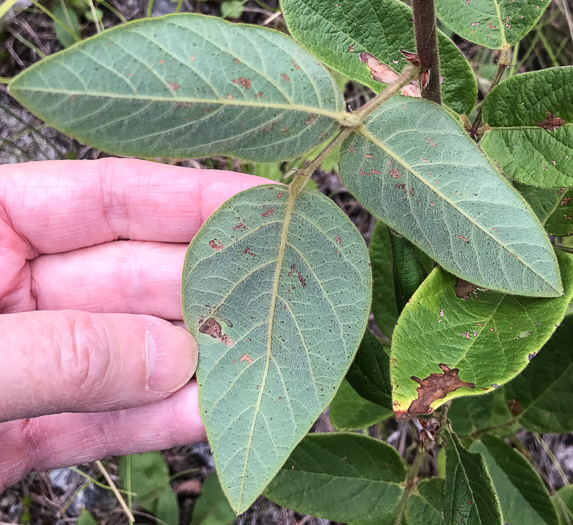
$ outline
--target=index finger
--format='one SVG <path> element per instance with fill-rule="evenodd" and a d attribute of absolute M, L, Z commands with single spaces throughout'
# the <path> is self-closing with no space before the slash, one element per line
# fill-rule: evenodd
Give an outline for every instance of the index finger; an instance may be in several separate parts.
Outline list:
<path fill-rule="evenodd" d="M 0 166 L 0 208 L 6 213 L 13 228 L 31 248 L 33 255 L 59 253 L 121 239 L 183 243 L 189 242 L 208 216 L 225 201 L 235 194 L 250 187 L 270 182 L 259 177 L 234 172 L 185 168 L 134 159 L 107 158 L 93 161 L 46 161 Z"/>

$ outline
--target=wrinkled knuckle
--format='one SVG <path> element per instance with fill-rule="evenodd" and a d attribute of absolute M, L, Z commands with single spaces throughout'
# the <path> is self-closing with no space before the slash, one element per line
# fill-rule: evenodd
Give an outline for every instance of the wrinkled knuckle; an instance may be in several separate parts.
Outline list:
<path fill-rule="evenodd" d="M 94 322 L 94 318 L 88 314 L 74 317 L 70 324 L 69 336 L 62 350 L 62 366 L 70 384 L 76 391 L 84 396 L 88 393 L 96 394 L 105 388 L 105 380 L 111 371 L 112 365 L 108 337 L 104 327 L 100 323 Z"/>

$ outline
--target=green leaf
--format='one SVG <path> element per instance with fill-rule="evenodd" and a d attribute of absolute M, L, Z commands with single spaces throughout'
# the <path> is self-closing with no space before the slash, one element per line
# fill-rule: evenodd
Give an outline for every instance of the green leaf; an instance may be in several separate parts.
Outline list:
<path fill-rule="evenodd" d="M 171 490 L 169 482 L 169 472 L 164 458 L 160 452 L 152 452 L 131 455 L 131 491 L 138 495 L 133 499 L 135 503 L 152 512 L 156 512 L 157 507 L 157 503 L 160 497 L 167 489 Z M 119 457 L 119 475 L 124 485 L 129 474 L 127 471 L 128 467 L 127 456 Z"/>
<path fill-rule="evenodd" d="M 559 525 L 571 525 L 573 522 L 573 485 L 566 485 L 558 490 L 556 494 L 553 496 L 554 506 L 558 509 L 559 519 Z M 565 512 L 569 518 L 569 522 L 565 516 Z"/>
<path fill-rule="evenodd" d="M 461 436 L 465 436 L 487 426 L 492 416 L 494 405 L 493 393 L 481 396 L 459 398 L 453 401 L 448 414 L 451 425 L 456 434 Z"/>
<path fill-rule="evenodd" d="M 329 411 L 329 417 L 332 424 L 335 429 L 352 431 L 364 429 L 394 416 L 392 410 L 387 409 L 360 396 L 352 387 L 347 380 L 343 380 L 335 396 L 330 404 Z"/>
<path fill-rule="evenodd" d="M 445 436 L 447 440 L 446 451 L 446 481 L 444 487 L 443 498 L 445 525 L 458 525 L 462 523 L 466 525 L 502 525 L 503 523 L 498 500 L 482 454 L 470 452 L 463 447 L 455 435 L 446 432 Z"/>
<path fill-rule="evenodd" d="M 536 218 L 521 196 L 505 181 L 482 154 L 464 130 L 440 107 L 429 101 L 397 96 L 391 99 L 366 118 L 360 133 L 354 133 L 347 138 L 341 148 L 341 176 L 345 185 L 370 212 L 422 249 L 446 269 L 467 280 L 487 288 L 529 296 L 557 296 L 563 294 L 555 255 L 544 231 Z"/>
<path fill-rule="evenodd" d="M 564 433 L 573 431 L 573 352 L 571 352 L 571 341 L 573 341 L 573 316 L 567 316 L 548 342 L 543 348 L 539 356 L 535 357 L 522 374 L 504 388 L 506 399 L 513 401 L 519 416 L 518 420 L 521 425 L 532 432 L 545 433 Z"/>
<path fill-rule="evenodd" d="M 81 39 L 79 21 L 78 17 L 75 11 L 59 4 L 57 4 L 52 8 L 53 15 L 57 18 L 60 23 L 54 21 L 54 28 L 57 38 L 64 48 L 72 45 L 77 41 Z M 63 27 L 64 24 L 66 28 Z"/>
<path fill-rule="evenodd" d="M 453 429 L 457 435 L 466 436 L 475 432 L 488 428 L 490 433 L 501 437 L 512 434 L 520 428 L 519 424 L 514 423 L 514 418 L 508 407 L 504 393 L 505 387 L 483 396 L 475 396 L 459 398 L 454 400 L 448 413 L 448 417 L 451 423 Z"/>
<path fill-rule="evenodd" d="M 398 318 L 393 281 L 393 271 L 392 250 L 388 228 L 382 221 L 378 220 L 371 234 L 369 250 L 373 279 L 373 293 L 372 310 L 377 324 L 385 336 L 391 337 L 396 322 Z M 427 273 L 435 266 L 433 260 L 416 247 L 414 249 L 417 257 L 421 262 Z"/>
<path fill-rule="evenodd" d="M 524 457 L 497 437 L 484 435 L 481 440 L 473 443 L 470 450 L 482 454 L 485 460 L 499 498 L 504 520 L 509 525 L 553 525 L 557 523 L 558 518 L 547 489 L 539 475 Z"/>
<path fill-rule="evenodd" d="M 199 362 L 197 372 L 201 413 L 213 452 L 221 485 L 235 511 L 240 514 L 255 500 L 333 397 L 353 358 L 367 323 L 370 302 L 371 278 L 366 249 L 362 237 L 338 206 L 317 191 L 305 190 L 296 196 L 288 186 L 266 185 L 249 189 L 231 198 L 208 219 L 191 243 L 185 261 L 183 275 L 183 311 L 186 325 L 199 343 Z"/>
<path fill-rule="evenodd" d="M 467 40 L 492 49 L 498 49 L 505 45 L 513 45 L 523 38 L 534 26 L 543 14 L 550 2 L 537 2 L 529 0 L 509 0 L 503 1 L 499 0 L 436 0 L 436 6 L 437 14 L 442 22 L 451 29 Z"/>
<path fill-rule="evenodd" d="M 235 521 L 236 517 L 234 512 L 230 506 L 222 490 L 216 474 L 212 474 L 207 477 L 203 483 L 200 495 L 195 505 L 190 525 L 230 525 Z"/>
<path fill-rule="evenodd" d="M 349 383 L 360 396 L 389 410 L 392 410 L 392 398 L 390 380 L 390 373 L 389 358 L 382 346 L 375 336 L 371 334 L 367 329 L 363 338 L 355 358 L 346 376 Z"/>
<path fill-rule="evenodd" d="M 189 14 L 179 14 L 139 20 L 112 28 L 39 62 L 16 77 L 10 84 L 10 93 L 35 114 L 57 129 L 86 143 L 108 152 L 122 155 L 175 157 L 182 158 L 226 154 L 257 161 L 282 160 L 298 156 L 320 143 L 337 130 L 344 104 L 335 82 L 323 66 L 282 33 L 256 26 L 236 25 L 214 18 Z"/>
<path fill-rule="evenodd" d="M 360 54 L 364 52 L 371 54 L 397 74 L 408 64 L 399 50 L 416 51 L 411 8 L 397 0 L 339 0 L 335 2 L 328 0 L 281 0 L 284 15 L 290 32 L 298 41 L 331 68 L 369 87 L 378 94 L 386 85 L 373 79 L 370 71 L 366 64 L 360 61 Z M 444 78 L 442 85 L 442 94 L 445 104 L 459 114 L 470 114 L 477 96 L 477 83 L 471 67 L 455 44 L 439 31 L 438 33 L 441 74 Z"/>
<path fill-rule="evenodd" d="M 402 236 L 390 231 L 390 243 L 392 247 L 393 269 L 393 277 L 394 287 L 397 309 L 401 312 L 408 301 L 422 283 L 428 274 L 416 254 L 415 247 L 406 239 Z"/>
<path fill-rule="evenodd" d="M 421 481 L 416 487 L 415 491 L 410 495 L 407 501 L 405 511 L 405 521 L 406 525 L 443 525 L 442 510 L 442 495 L 444 488 L 444 480 L 439 478 L 432 478 L 430 479 Z"/>
<path fill-rule="evenodd" d="M 573 186 L 573 106 L 570 102 L 573 98 L 573 66 L 548 69 L 517 75 L 501 83 L 492 90 L 485 99 L 483 107 L 483 118 L 490 130 L 486 132 L 481 142 L 481 147 L 496 162 L 509 177 L 527 184 L 544 187 L 562 187 Z"/>
<path fill-rule="evenodd" d="M 380 441 L 358 434 L 309 434 L 293 452 L 264 493 L 267 497 L 281 506 L 294 509 L 299 512 L 340 522 L 358 522 L 380 519 L 393 514 L 397 507 L 403 491 L 402 487 L 405 477 L 405 468 L 400 457 L 394 448 Z"/>
<path fill-rule="evenodd" d="M 373 292 L 372 309 L 377 325 L 386 336 L 391 337 L 398 315 L 396 305 L 393 282 L 393 274 L 392 255 L 388 227 L 381 221 L 377 221 L 371 236 L 369 250 L 372 269 L 373 283 Z"/>
<path fill-rule="evenodd" d="M 439 268 L 432 272 L 403 311 L 393 335 L 391 370 L 394 410 L 398 416 L 405 417 L 430 412 L 452 398 L 484 394 L 497 388 L 512 379 L 524 369 L 532 358 L 554 333 L 555 327 L 563 318 L 570 299 L 573 295 L 573 262 L 566 254 L 558 253 L 566 289 L 565 295 L 555 299 L 528 298 L 481 290 Z"/>
<path fill-rule="evenodd" d="M 177 497 L 169 485 L 168 485 L 158 499 L 155 513 L 158 520 L 169 525 L 179 525 L 180 520 L 179 515 L 179 506 Z"/>
<path fill-rule="evenodd" d="M 565 236 L 573 234 L 573 188 L 540 188 L 519 183 L 515 183 L 516 187 L 528 202 L 544 226 L 547 232 L 552 235 Z"/>
<path fill-rule="evenodd" d="M 230 18 L 237 19 L 241 17 L 243 13 L 243 6 L 247 0 L 226 0 L 221 3 L 221 16 L 224 18 Z"/>
<path fill-rule="evenodd" d="M 91 513 L 84 508 L 85 509 L 82 509 L 79 516 L 78 517 L 77 521 L 77 525 L 97 525 L 97 521 L 95 519 L 91 514 Z"/>

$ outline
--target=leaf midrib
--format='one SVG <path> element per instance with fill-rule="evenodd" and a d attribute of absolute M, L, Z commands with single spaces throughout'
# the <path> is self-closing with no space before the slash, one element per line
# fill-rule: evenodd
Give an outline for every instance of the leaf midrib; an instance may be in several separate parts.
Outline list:
<path fill-rule="evenodd" d="M 244 101 L 232 99 L 205 99 L 186 97 L 161 97 L 146 95 L 139 95 L 135 97 L 131 95 L 110 93 L 94 92 L 85 93 L 85 92 L 73 90 L 56 90 L 58 89 L 16 87 L 12 92 L 17 91 L 21 92 L 26 91 L 37 93 L 44 93 L 68 96 L 83 96 L 87 97 L 116 99 L 120 100 L 185 103 L 221 105 L 226 106 L 251 107 L 261 109 L 277 109 L 295 111 L 315 114 L 328 117 L 337 121 L 344 115 L 344 111 L 333 111 L 320 108 L 294 104 L 268 103 L 262 104 L 254 102 Z"/>
<path fill-rule="evenodd" d="M 518 255 L 511 250 L 488 230 L 484 228 L 449 198 L 423 178 L 414 167 L 403 159 L 403 158 L 396 154 L 374 135 L 364 127 L 361 127 L 359 133 L 378 147 L 385 153 L 407 169 L 420 182 L 431 192 L 448 204 L 479 230 L 483 232 L 491 238 L 497 245 L 501 247 L 508 253 L 518 259 L 521 263 L 525 267 L 555 291 L 561 294 L 561 291 L 557 289 L 544 278 L 545 277 L 535 270 Z"/>
<path fill-rule="evenodd" d="M 268 320 L 267 343 L 266 359 L 265 366 L 257 400 L 255 406 L 254 414 L 247 442 L 245 446 L 245 456 L 238 498 L 238 508 L 242 510 L 242 506 L 248 462 L 252 446 L 252 442 L 255 431 L 255 426 L 260 410 L 260 406 L 265 387 L 272 355 L 272 337 L 274 312 L 278 295 L 278 291 L 281 271 L 282 269 L 289 228 L 297 196 L 292 190 L 292 186 L 288 186 L 286 190 L 288 198 L 279 244 L 279 249 L 276 261 L 276 265 Z"/>

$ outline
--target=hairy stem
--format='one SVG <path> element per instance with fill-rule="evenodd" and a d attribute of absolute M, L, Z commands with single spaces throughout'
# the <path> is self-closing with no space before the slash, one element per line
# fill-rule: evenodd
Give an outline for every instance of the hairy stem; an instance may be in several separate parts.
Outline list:
<path fill-rule="evenodd" d="M 426 457 L 426 451 L 423 443 L 420 443 L 416 450 L 416 454 L 413 462 L 408 470 L 404 492 L 399 503 L 396 518 L 393 525 L 401 525 L 403 514 L 405 510 L 405 506 L 408 499 L 417 484 L 416 478 L 417 478 L 419 471 Z"/>
<path fill-rule="evenodd" d="M 416 45 L 416 49 L 422 74 L 422 97 L 441 105 L 441 84 L 439 54 L 438 50 L 437 27 L 434 0 L 412 0 L 413 17 Z"/>
<path fill-rule="evenodd" d="M 359 108 L 359 110 L 353 113 L 345 113 L 340 121 L 342 128 L 334 138 L 318 156 L 300 171 L 291 184 L 292 193 L 295 198 L 304 187 L 312 174 L 332 152 L 337 147 L 354 131 L 361 126 L 364 118 L 399 91 L 403 87 L 413 80 L 418 74 L 418 68 L 410 65 L 406 67 L 400 76 L 391 85 L 378 95 Z"/>
<path fill-rule="evenodd" d="M 510 46 L 504 45 L 500 51 L 500 55 L 498 61 L 498 68 L 487 93 L 486 97 L 500 81 L 507 67 L 511 67 L 512 51 Z M 469 134 L 472 138 L 476 139 L 478 135 L 478 130 L 482 122 L 483 104 L 483 100 L 480 105 L 475 119 Z"/>
<path fill-rule="evenodd" d="M 554 243 L 553 246 L 556 249 L 563 251 L 563 252 L 573 254 L 573 247 L 567 246 L 562 244 Z"/>
<path fill-rule="evenodd" d="M 291 188 L 293 197 L 296 197 L 302 190 L 314 172 L 323 162 L 344 140 L 348 136 L 352 133 L 353 128 L 342 128 L 339 132 L 320 154 L 299 172 L 295 177 L 291 183 Z"/>
<path fill-rule="evenodd" d="M 517 422 L 517 417 L 512 418 L 504 422 L 499 424 L 486 427 L 477 430 L 473 432 L 469 435 L 473 440 L 478 439 L 481 435 L 498 429 L 505 428 L 511 426 Z"/>

